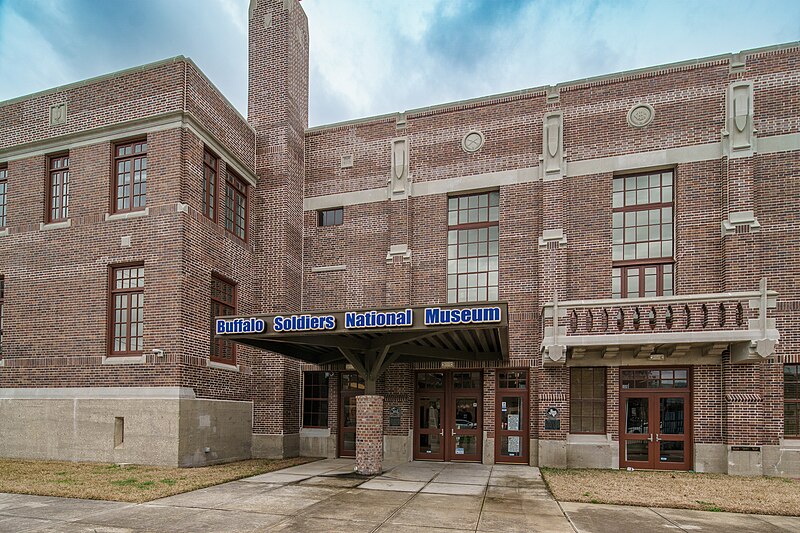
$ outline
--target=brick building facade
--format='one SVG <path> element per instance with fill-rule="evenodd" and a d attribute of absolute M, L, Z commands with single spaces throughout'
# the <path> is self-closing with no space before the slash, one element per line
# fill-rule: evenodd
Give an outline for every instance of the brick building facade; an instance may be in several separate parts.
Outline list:
<path fill-rule="evenodd" d="M 800 238 L 800 44 L 793 43 L 308 129 L 308 26 L 297 0 L 252 0 L 249 15 L 250 41 L 248 119 L 242 117 L 188 58 L 179 57 L 0 103 L 0 451 L 7 457 L 198 465 L 250 457 L 354 455 L 359 441 L 374 452 L 358 461 L 375 471 L 375 439 L 382 420 L 384 458 L 516 462 L 555 466 L 665 468 L 744 474 L 800 475 Z M 214 335 L 213 316 L 318 316 L 350 310 L 482 308 L 503 301 L 502 350 L 474 327 L 415 345 L 415 357 L 387 348 L 386 369 L 367 378 L 347 352 L 357 339 L 306 331 L 301 342 L 338 349 L 344 356 L 286 357 L 277 332 L 232 343 Z"/>

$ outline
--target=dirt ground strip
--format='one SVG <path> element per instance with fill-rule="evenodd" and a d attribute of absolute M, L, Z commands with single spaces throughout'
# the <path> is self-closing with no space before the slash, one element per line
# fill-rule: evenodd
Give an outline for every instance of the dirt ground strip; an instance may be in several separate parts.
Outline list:
<path fill-rule="evenodd" d="M 310 462 L 317 459 L 304 457 L 281 460 L 268 460 L 256 459 L 205 467 L 183 468 L 130 465 L 44 461 L 0 460 L 0 492 L 139 503 L 148 501 Z"/>
<path fill-rule="evenodd" d="M 541 468 L 543 477 L 557 500 L 562 501 L 689 509 L 746 513 L 800 516 L 800 481 L 795 479 L 763 477 L 745 477 L 687 472 L 649 472 L 641 471 Z"/>

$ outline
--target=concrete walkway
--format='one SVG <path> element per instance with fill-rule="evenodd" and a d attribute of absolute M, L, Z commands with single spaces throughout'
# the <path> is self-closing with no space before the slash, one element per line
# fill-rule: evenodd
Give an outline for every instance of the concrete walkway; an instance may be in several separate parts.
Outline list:
<path fill-rule="evenodd" d="M 126 533 L 139 532 L 252 532 L 257 531 L 333 533 L 386 532 L 397 533 L 420 532 L 443 533 L 474 532 L 578 532 L 616 533 L 661 531 L 712 532 L 775 532 L 800 531 L 799 518 L 747 515 L 555 502 L 541 479 L 538 469 L 525 466 L 413 462 L 401 464 L 368 481 L 353 475 L 353 461 L 345 459 L 323 460 L 138 505 L 121 503 L 10 494 L 0 494 L 0 532 Z"/>

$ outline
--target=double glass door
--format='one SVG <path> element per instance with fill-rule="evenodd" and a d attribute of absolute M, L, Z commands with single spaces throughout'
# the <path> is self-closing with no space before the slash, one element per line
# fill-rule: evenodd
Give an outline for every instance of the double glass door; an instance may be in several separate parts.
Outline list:
<path fill-rule="evenodd" d="M 482 388 L 481 373 L 477 371 L 456 371 L 454 372 L 420 372 L 416 374 L 414 450 L 414 458 L 421 460 L 458 461 L 482 461 L 482 445 L 481 402 Z"/>
<path fill-rule="evenodd" d="M 690 400 L 688 384 L 688 369 L 666 369 L 662 370 L 628 370 L 621 372 L 622 391 L 620 396 L 621 412 L 620 448 L 621 457 L 620 466 L 644 469 L 688 470 L 692 467 Z"/>

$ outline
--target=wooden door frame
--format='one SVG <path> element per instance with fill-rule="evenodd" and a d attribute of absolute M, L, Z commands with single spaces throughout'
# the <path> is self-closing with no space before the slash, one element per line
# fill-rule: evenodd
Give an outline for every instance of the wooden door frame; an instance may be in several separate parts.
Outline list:
<path fill-rule="evenodd" d="M 525 368 L 496 369 L 495 383 L 495 463 L 504 464 L 528 464 L 530 460 L 529 454 L 530 430 L 529 412 L 530 378 L 530 374 L 529 369 Z M 521 396 L 523 399 L 521 409 L 520 431 L 521 435 L 521 455 L 513 458 L 509 457 L 501 458 L 501 431 L 500 427 L 502 416 L 502 405 L 501 398 L 503 395 L 512 396 Z M 500 372 L 525 372 L 526 376 L 526 387 L 523 389 L 519 388 L 515 389 L 501 389 L 499 385 L 500 381 Z"/>
<path fill-rule="evenodd" d="M 337 382 L 338 405 L 337 436 L 337 457 L 347 457 L 345 458 L 355 457 L 355 452 L 351 455 L 344 455 L 344 404 L 345 396 L 352 397 L 365 394 L 363 390 L 359 392 L 349 392 L 345 394 L 342 386 L 343 376 L 346 374 L 358 374 L 354 371 L 347 371 L 345 372 L 339 372 Z"/>
<path fill-rule="evenodd" d="M 457 368 L 455 369 L 421 369 L 413 371 L 413 403 L 414 407 L 412 441 L 412 456 L 414 460 L 422 460 L 444 462 L 482 462 L 483 454 L 483 369 L 465 369 Z M 476 395 L 478 400 L 477 458 L 463 459 L 455 455 L 454 443 L 455 419 L 455 390 L 453 386 L 453 374 L 460 372 L 478 372 L 480 386 L 476 389 L 461 389 Z M 442 398 L 442 458 L 429 458 L 418 453 L 418 406 L 417 401 L 419 396 L 423 396 L 427 394 L 435 395 L 440 394 Z M 423 373 L 440 373 L 444 375 L 443 380 L 444 388 L 418 391 L 417 386 L 418 380 L 417 376 Z"/>
<path fill-rule="evenodd" d="M 619 370 L 687 370 L 687 388 L 650 388 L 622 389 L 622 377 L 620 371 L 618 416 L 619 422 L 619 462 L 620 468 L 631 467 L 658 470 L 672 470 L 687 471 L 692 470 L 694 465 L 693 450 L 693 375 L 692 368 L 684 366 L 666 366 L 650 367 L 624 367 Z M 655 452 L 656 448 L 660 449 L 656 431 L 651 431 L 646 440 L 652 435 L 653 439 L 648 443 L 648 466 L 644 467 L 630 464 L 625 459 L 625 441 L 635 439 L 625 439 L 625 399 L 638 397 L 648 398 L 648 414 L 650 428 L 657 427 L 660 421 L 659 398 L 664 397 L 679 397 L 684 398 L 684 409 L 685 413 L 684 428 L 684 463 L 663 463 L 656 459 L 661 455 Z"/>

